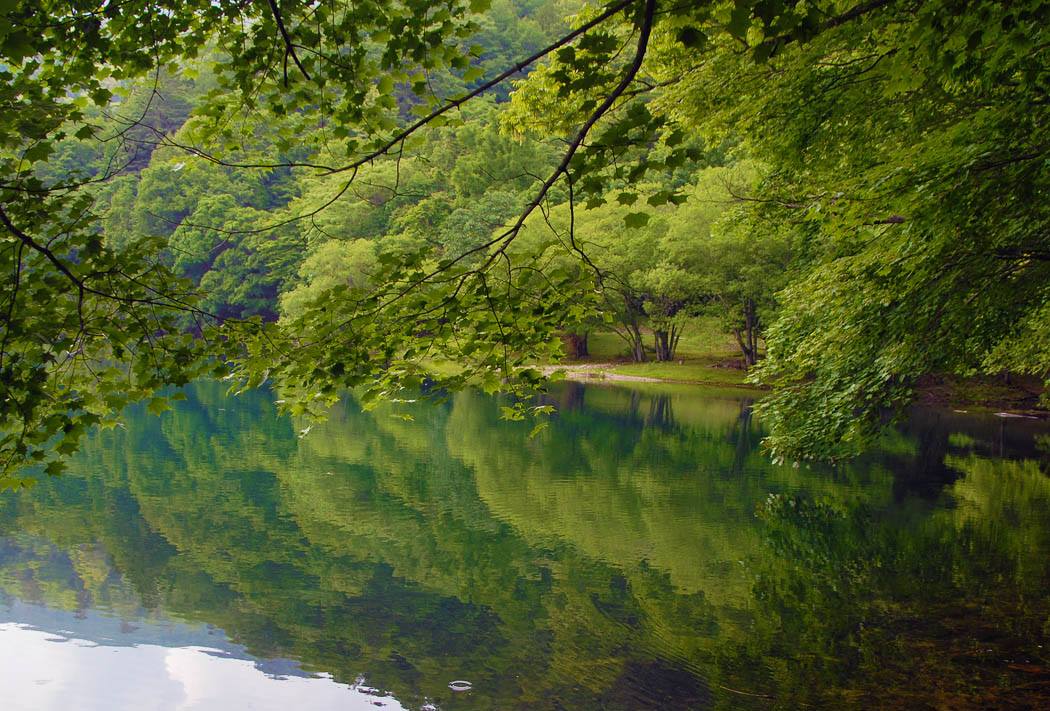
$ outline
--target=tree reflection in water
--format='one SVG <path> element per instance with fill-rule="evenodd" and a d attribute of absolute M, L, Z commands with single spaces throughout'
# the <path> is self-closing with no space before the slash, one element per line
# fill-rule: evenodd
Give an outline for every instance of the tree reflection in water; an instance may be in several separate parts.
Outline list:
<path fill-rule="evenodd" d="M 568 384 L 552 394 L 560 409 L 545 432 L 530 438 L 528 424 L 500 421 L 497 400 L 464 392 L 443 406 L 418 409 L 411 423 L 382 410 L 363 414 L 350 399 L 301 440 L 296 423 L 275 414 L 272 394 L 262 391 L 227 400 L 222 384 L 202 383 L 173 411 L 157 419 L 131 409 L 124 429 L 101 433 L 84 449 L 69 475 L 0 499 L 0 584 L 7 595 L 67 610 L 101 609 L 127 619 L 163 615 L 217 625 L 259 657 L 288 657 L 347 682 L 361 677 L 417 708 L 427 700 L 460 708 L 638 708 L 967 707 L 1038 704 L 1050 691 L 1046 650 L 1050 561 L 1050 488 L 1045 456 L 1033 447 L 1041 426 L 920 411 L 873 454 L 838 468 L 773 467 L 760 451 L 761 424 L 752 419 L 749 401 L 654 385 L 636 388 Z M 475 688 L 453 699 L 448 681 L 469 678 Z"/>

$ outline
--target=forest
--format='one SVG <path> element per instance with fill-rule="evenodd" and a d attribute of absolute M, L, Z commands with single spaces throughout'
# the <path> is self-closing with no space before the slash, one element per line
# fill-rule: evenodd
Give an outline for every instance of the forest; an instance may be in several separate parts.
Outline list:
<path fill-rule="evenodd" d="M 548 383 L 544 365 L 586 355 L 590 335 L 615 333 L 628 360 L 675 362 L 681 340 L 702 320 L 734 347 L 750 381 L 770 389 L 757 408 L 765 426 L 764 453 L 775 460 L 841 459 L 861 452 L 914 398 L 923 377 L 940 374 L 1050 379 L 1050 2 L 855 0 L 614 0 L 392 0 L 258 3 L 4 0 L 0 4 L 0 378 L 0 485 L 19 486 L 38 473 L 57 474 L 94 426 L 115 426 L 125 405 L 140 401 L 157 414 L 183 395 L 173 388 L 201 378 L 224 378 L 235 392 L 269 384 L 292 415 L 322 414 L 351 389 L 363 404 L 444 398 L 469 386 L 509 395 L 499 418 L 544 422 L 553 405 L 535 397 Z"/>

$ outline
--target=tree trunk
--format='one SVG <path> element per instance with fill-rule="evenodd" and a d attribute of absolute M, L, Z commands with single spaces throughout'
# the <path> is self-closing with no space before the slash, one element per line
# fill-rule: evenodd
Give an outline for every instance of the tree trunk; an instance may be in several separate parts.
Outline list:
<path fill-rule="evenodd" d="M 656 361 L 666 362 L 672 360 L 673 356 L 673 335 L 666 331 L 654 331 L 654 340 Z"/>
<path fill-rule="evenodd" d="M 562 332 L 561 337 L 567 357 L 571 359 L 579 359 L 589 356 L 588 345 L 588 332 L 581 333 L 573 332 Z"/>
<path fill-rule="evenodd" d="M 750 346 L 751 360 L 750 366 L 756 365 L 758 358 L 758 344 L 757 344 L 759 329 L 759 320 L 753 300 L 749 299 L 747 303 L 749 314 L 749 324 L 748 329 Z"/>
<path fill-rule="evenodd" d="M 744 365 L 745 369 L 749 369 L 757 363 L 757 356 L 758 320 L 753 300 L 747 298 L 744 305 L 744 320 L 743 329 L 734 329 L 733 333 L 741 350 Z"/>
<path fill-rule="evenodd" d="M 680 334 L 679 330 L 677 326 L 671 326 L 669 330 L 664 331 L 660 330 L 654 330 L 654 340 L 656 359 L 657 361 L 666 362 L 673 361 Z"/>
<path fill-rule="evenodd" d="M 630 336 L 631 357 L 634 362 L 645 362 L 646 358 L 642 336 L 637 324 L 630 324 L 628 328 Z"/>

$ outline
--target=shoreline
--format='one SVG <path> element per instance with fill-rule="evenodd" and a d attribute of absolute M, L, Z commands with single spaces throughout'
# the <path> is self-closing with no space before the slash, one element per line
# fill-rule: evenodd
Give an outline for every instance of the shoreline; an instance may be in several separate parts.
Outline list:
<path fill-rule="evenodd" d="M 914 404 L 942 407 L 958 412 L 992 414 L 1003 418 L 1050 419 L 1050 411 L 1039 406 L 1038 401 L 1043 389 L 1037 378 L 1007 378 L 991 376 L 967 378 L 943 375 L 923 376 L 916 384 Z M 545 376 L 560 372 L 565 380 L 595 384 L 610 383 L 658 383 L 706 388 L 723 388 L 752 393 L 768 392 L 769 388 L 745 382 L 741 370 L 711 362 L 669 363 L 638 363 L 610 360 L 594 362 L 575 362 L 539 367 Z M 681 370 L 681 377 L 664 375 Z M 642 373 L 630 373 L 635 369 Z"/>
<path fill-rule="evenodd" d="M 539 368 L 546 377 L 559 372 L 564 374 L 564 379 L 580 382 L 611 382 L 660 383 L 714 387 L 722 387 L 753 391 L 767 391 L 763 387 L 742 381 L 741 377 L 731 378 L 719 377 L 727 373 L 739 374 L 743 371 L 706 364 L 659 363 L 660 368 L 682 369 L 682 377 L 668 377 L 650 374 L 642 375 L 623 371 L 635 368 L 642 369 L 655 364 L 607 361 L 545 365 Z M 704 377 L 698 377 L 698 368 Z"/>

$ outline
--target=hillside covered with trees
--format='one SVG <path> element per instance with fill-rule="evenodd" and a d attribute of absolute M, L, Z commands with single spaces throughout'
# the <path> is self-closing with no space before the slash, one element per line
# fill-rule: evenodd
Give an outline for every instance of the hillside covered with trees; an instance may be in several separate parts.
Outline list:
<path fill-rule="evenodd" d="M 170 388 L 204 376 L 226 377 L 245 389 L 270 381 L 292 414 L 322 412 L 350 388 L 366 404 L 475 386 L 516 396 L 503 418 L 543 417 L 551 407 L 529 397 L 546 382 L 537 365 L 586 352 L 588 333 L 615 331 L 633 360 L 675 361 L 679 340 L 698 316 L 716 320 L 754 380 L 772 389 L 760 407 L 768 432 L 765 451 L 776 459 L 835 458 L 859 452 L 930 374 L 1050 376 L 1050 2 L 654 0 L 479 0 L 255 3 L 9 0 L 0 4 L 0 268 L 6 281 L 0 300 L 0 484 L 16 485 L 35 467 L 57 474 L 90 427 L 113 424 L 124 405 L 144 399 L 152 412 L 166 409 Z"/>

